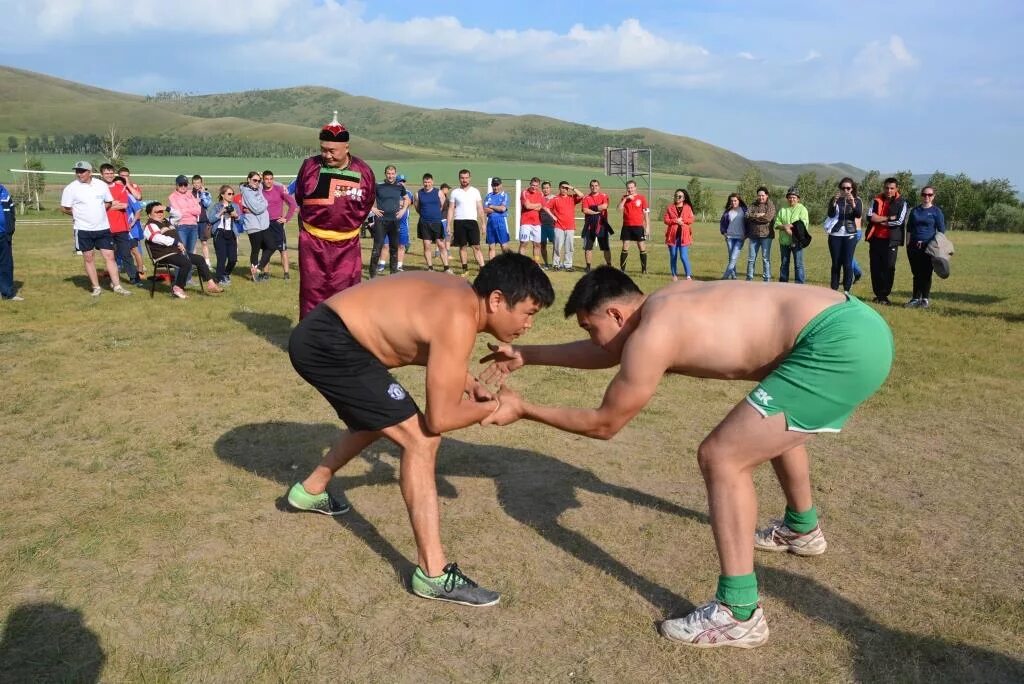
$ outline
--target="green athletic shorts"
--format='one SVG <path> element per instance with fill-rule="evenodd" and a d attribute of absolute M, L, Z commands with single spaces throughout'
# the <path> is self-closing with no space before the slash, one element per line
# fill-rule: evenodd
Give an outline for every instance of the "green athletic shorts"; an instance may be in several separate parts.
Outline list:
<path fill-rule="evenodd" d="M 813 318 L 799 334 L 792 350 L 782 363 L 757 385 L 745 399 L 764 417 L 784 413 L 789 430 L 803 432 L 839 432 L 855 408 L 878 390 L 888 375 L 891 367 L 894 348 L 891 330 L 880 315 L 858 299 L 848 296 L 848 300 L 829 307 Z"/>

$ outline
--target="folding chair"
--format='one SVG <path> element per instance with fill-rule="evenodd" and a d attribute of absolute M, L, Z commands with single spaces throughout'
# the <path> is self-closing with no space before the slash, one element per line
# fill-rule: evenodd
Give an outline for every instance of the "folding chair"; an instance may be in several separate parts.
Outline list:
<path fill-rule="evenodd" d="M 150 291 L 151 299 L 155 294 L 155 287 L 158 279 L 159 269 L 164 269 L 169 278 L 173 282 L 177 266 L 166 261 L 158 261 L 154 258 L 151 247 L 151 243 L 147 240 L 144 240 L 145 249 L 150 259 L 153 269 L 153 273 L 148 278 L 151 284 Z M 205 286 L 201 277 L 197 272 L 201 290 L 205 293 Z"/>

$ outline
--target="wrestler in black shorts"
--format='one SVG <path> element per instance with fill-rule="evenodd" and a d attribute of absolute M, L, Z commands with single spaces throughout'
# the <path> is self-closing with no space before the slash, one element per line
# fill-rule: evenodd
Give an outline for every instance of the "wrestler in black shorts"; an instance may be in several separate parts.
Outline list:
<path fill-rule="evenodd" d="M 381 362 L 354 338 L 336 312 L 322 302 L 302 320 L 292 333 L 289 345 L 290 359 L 298 374 L 320 392 L 332 406 L 341 420 L 353 431 L 377 431 L 400 423 L 418 413 L 418 407 L 405 389 Z"/>

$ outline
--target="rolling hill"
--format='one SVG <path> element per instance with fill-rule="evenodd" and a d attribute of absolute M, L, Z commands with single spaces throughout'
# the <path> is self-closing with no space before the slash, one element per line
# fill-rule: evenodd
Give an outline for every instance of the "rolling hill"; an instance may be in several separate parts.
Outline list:
<path fill-rule="evenodd" d="M 342 120 L 360 135 L 353 135 L 353 145 L 364 158 L 397 160 L 423 157 L 478 158 L 599 166 L 604 146 L 652 148 L 656 171 L 716 178 L 739 178 L 752 164 L 760 168 L 768 181 L 785 184 L 804 171 L 815 171 L 819 176 L 864 175 L 864 171 L 845 164 L 781 164 L 765 161 L 751 161 L 735 153 L 695 139 L 642 128 L 615 131 L 533 115 L 518 116 L 443 109 L 428 109 L 383 101 L 316 86 L 167 98 L 154 98 L 114 92 L 19 69 L 0 67 L 0 98 L 6 105 L 0 112 L 0 136 L 83 133 L 103 134 L 112 122 L 125 134 L 138 136 L 168 133 L 197 138 L 229 134 L 239 137 L 312 146 L 317 129 L 333 109 L 339 110 Z"/>

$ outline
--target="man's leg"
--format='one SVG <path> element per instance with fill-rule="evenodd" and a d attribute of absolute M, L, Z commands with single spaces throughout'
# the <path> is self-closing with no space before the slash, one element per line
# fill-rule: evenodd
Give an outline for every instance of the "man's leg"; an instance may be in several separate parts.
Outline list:
<path fill-rule="evenodd" d="M 372 230 L 373 242 L 370 258 L 369 267 L 369 277 L 374 278 L 376 274 L 377 264 L 384 246 L 383 241 L 388 232 L 388 228 L 384 225 L 385 221 L 383 217 L 379 217 L 374 221 Z"/>
<path fill-rule="evenodd" d="M 660 628 L 665 636 L 689 645 L 706 647 L 726 645 L 749 648 L 764 644 L 768 635 L 767 623 L 758 608 L 757 580 L 754 574 L 752 541 L 756 526 L 757 504 L 752 471 L 767 460 L 780 459 L 780 468 L 798 506 L 803 492 L 809 492 L 809 480 L 806 468 L 806 451 L 799 450 L 809 435 L 787 430 L 785 415 L 780 414 L 765 418 L 744 400 L 739 403 L 702 443 L 698 450 L 698 460 L 707 489 L 712 530 L 719 556 L 721 570 L 715 600 L 683 618 L 665 621 Z"/>
<path fill-rule="evenodd" d="M 101 249 L 100 251 L 105 261 L 109 277 L 110 277 L 112 288 L 116 290 L 120 288 L 119 275 L 113 249 Z"/>
<path fill-rule="evenodd" d="M 620 256 L 620 270 L 625 271 L 628 257 L 629 247 L 631 240 L 623 240 L 622 242 Z"/>
<path fill-rule="evenodd" d="M 307 493 L 315 496 L 323 493 L 336 472 L 371 444 L 383 435 L 378 431 L 361 431 L 355 432 L 348 430 L 341 433 L 320 463 L 301 484 Z"/>
<path fill-rule="evenodd" d="M 83 259 L 85 271 L 94 290 L 99 287 L 99 282 L 94 260 L 94 252 L 93 248 L 88 250 L 83 250 Z"/>
<path fill-rule="evenodd" d="M 428 270 L 433 270 L 433 244 L 431 240 L 422 239 L 423 251 L 426 265 Z"/>
<path fill-rule="evenodd" d="M 641 273 L 646 275 L 647 271 L 647 258 L 646 241 L 638 241 L 637 243 L 639 252 L 639 256 L 641 264 Z"/>

